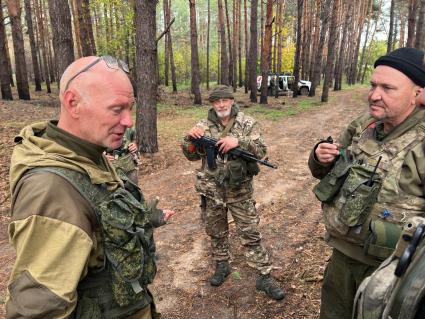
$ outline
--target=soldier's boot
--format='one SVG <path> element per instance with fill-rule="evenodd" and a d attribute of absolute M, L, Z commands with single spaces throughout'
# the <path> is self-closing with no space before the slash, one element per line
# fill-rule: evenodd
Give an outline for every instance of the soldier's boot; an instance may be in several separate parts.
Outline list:
<path fill-rule="evenodd" d="M 230 266 L 228 262 L 226 261 L 222 261 L 224 262 L 218 262 L 216 266 L 216 269 L 214 274 L 210 279 L 210 284 L 213 286 L 219 286 L 224 282 L 226 278 L 230 273 Z"/>
<path fill-rule="evenodd" d="M 257 290 L 263 291 L 271 298 L 276 300 L 280 300 L 284 298 L 285 296 L 284 292 L 283 291 L 279 286 L 275 280 L 276 279 L 272 278 L 269 274 L 267 275 L 260 275 L 257 280 L 256 282 L 256 286 Z"/>

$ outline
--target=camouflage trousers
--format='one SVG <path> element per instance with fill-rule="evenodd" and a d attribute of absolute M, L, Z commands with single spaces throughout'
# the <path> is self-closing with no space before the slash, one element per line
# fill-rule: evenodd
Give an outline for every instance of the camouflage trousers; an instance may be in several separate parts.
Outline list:
<path fill-rule="evenodd" d="M 231 213 L 235 223 L 237 231 L 246 250 L 245 254 L 246 260 L 249 266 L 261 272 L 261 274 L 268 274 L 271 270 L 270 256 L 266 249 L 261 244 L 261 235 L 257 228 L 259 221 L 259 217 L 256 209 L 254 199 L 249 199 L 235 203 L 228 203 L 225 205 L 217 203 L 213 199 L 206 198 L 206 204 L 203 210 L 204 221 L 206 229 L 206 233 L 210 236 L 211 240 L 212 255 L 214 261 L 226 261 L 230 259 L 229 250 L 229 233 L 227 213 Z"/>

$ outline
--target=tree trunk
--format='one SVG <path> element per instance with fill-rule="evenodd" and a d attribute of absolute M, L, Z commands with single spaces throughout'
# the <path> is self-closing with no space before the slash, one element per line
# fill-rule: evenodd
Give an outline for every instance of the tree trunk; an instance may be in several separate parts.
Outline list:
<path fill-rule="evenodd" d="M 303 13 L 304 1 L 302 0 L 297 0 L 297 27 L 296 48 L 294 62 L 294 74 L 295 78 L 293 86 L 293 96 L 295 99 L 298 95 L 298 83 L 300 79 L 300 57 L 302 41 L 302 21 Z"/>
<path fill-rule="evenodd" d="M 267 81 L 268 83 L 268 75 L 271 57 L 271 53 L 272 29 L 272 25 L 274 21 L 273 16 L 273 0 L 267 0 L 266 19 L 265 30 L 265 34 L 262 51 L 263 51 L 262 57 L 263 59 L 262 64 L 262 80 L 261 89 L 260 104 L 267 104 L 268 88 Z"/>
<path fill-rule="evenodd" d="M 362 51 L 361 58 L 359 64 L 359 71 L 357 77 L 357 82 L 360 82 L 361 80 L 361 76 L 362 72 L 361 71 L 364 63 L 365 57 L 365 55 L 370 28 L 371 15 L 372 9 L 372 0 L 368 0 L 369 4 L 368 5 L 367 21 L 367 25 L 364 43 Z M 392 47 L 394 46 L 395 40 L 395 36 L 392 43 Z"/>
<path fill-rule="evenodd" d="M 210 4 L 210 0 L 208 0 L 207 3 L 207 38 L 206 57 L 206 87 L 208 91 L 210 89 L 209 84 L 209 70 L 210 66 L 209 59 L 210 39 L 210 23 L 211 19 Z"/>
<path fill-rule="evenodd" d="M 15 66 L 17 87 L 19 99 L 30 100 L 30 96 L 28 80 L 26 65 L 24 45 L 23 36 L 21 25 L 20 10 L 20 5 L 18 0 L 8 0 L 7 3 L 12 30 L 13 45 L 14 49 L 15 61 Z"/>
<path fill-rule="evenodd" d="M 320 25 L 321 19 L 320 21 L 321 11 L 321 1 L 323 0 L 316 0 L 315 18 L 314 27 L 314 32 L 312 48 L 312 52 L 315 53 L 317 52 L 318 45 L 319 41 L 320 31 Z M 314 55 L 313 53 L 313 57 L 311 58 L 309 70 L 309 77 L 310 81 L 312 81 L 314 74 L 313 75 L 314 70 L 315 58 L 314 60 Z"/>
<path fill-rule="evenodd" d="M 135 66 L 136 72 L 136 84 L 138 93 L 137 98 L 136 130 L 139 149 L 142 153 L 153 153 L 158 151 L 157 132 L 157 103 L 156 99 L 157 95 L 157 64 L 156 21 L 156 0 L 135 0 L 135 13 L 134 17 L 135 21 L 136 39 L 136 62 Z"/>
<path fill-rule="evenodd" d="M 233 25 L 232 44 L 232 48 L 233 66 L 232 70 L 233 88 L 234 92 L 236 92 L 237 84 L 237 68 L 238 58 L 237 53 L 238 45 L 237 47 L 238 31 L 237 23 L 236 6 L 236 2 L 237 1 L 233 0 L 232 4 L 232 9 L 233 15 L 232 13 L 233 21 Z"/>
<path fill-rule="evenodd" d="M 251 0 L 251 9 L 250 32 L 250 41 L 249 64 L 249 79 L 250 97 L 250 101 L 256 103 L 257 101 L 257 86 L 256 79 L 257 59 L 258 55 L 257 48 L 257 41 L 258 37 L 257 32 L 257 24 L 258 16 L 257 18 L 258 8 L 258 0 Z"/>
<path fill-rule="evenodd" d="M 241 23 L 242 19 L 241 12 L 241 0 L 236 0 L 237 2 L 238 26 L 238 66 L 239 72 L 238 77 L 239 83 L 239 87 L 242 87 L 243 83 L 242 70 L 242 28 Z"/>
<path fill-rule="evenodd" d="M 328 30 L 329 16 L 329 12 L 332 4 L 332 0 L 326 0 L 322 3 L 321 12 L 321 21 L 322 21 L 319 40 L 316 57 L 315 63 L 313 66 L 313 75 L 311 87 L 309 94 L 310 97 L 315 96 L 315 91 L 318 84 L 319 84 L 322 70 L 322 64 L 323 50 L 325 43 L 326 35 Z"/>
<path fill-rule="evenodd" d="M 324 78 L 322 94 L 321 99 L 322 102 L 327 102 L 329 94 L 329 88 L 332 83 L 333 68 L 335 58 L 335 54 L 337 38 L 337 26 L 339 10 L 339 0 L 334 0 L 330 27 L 329 30 L 328 53 L 325 72 L 325 78 Z"/>
<path fill-rule="evenodd" d="M 425 32 L 424 28 L 425 12 L 425 0 L 420 0 L 420 5 L 418 18 L 416 28 L 415 44 L 414 47 L 421 50 L 425 50 Z"/>
<path fill-rule="evenodd" d="M 406 44 L 407 47 L 414 47 L 415 37 L 416 18 L 417 16 L 417 0 L 409 0 L 409 5 L 408 26 L 408 36 Z"/>
<path fill-rule="evenodd" d="M 41 81 L 40 70 L 38 61 L 37 57 L 37 53 L 34 34 L 31 7 L 30 0 L 24 0 L 26 16 L 26 21 L 31 50 L 32 63 L 33 67 L 34 75 L 35 87 L 35 91 L 41 91 Z"/>
<path fill-rule="evenodd" d="M 405 45 L 405 19 L 404 14 L 399 11 L 400 27 L 399 48 L 400 47 L 404 47 Z"/>
<path fill-rule="evenodd" d="M 244 79 L 245 94 L 249 93 L 248 92 L 249 82 L 249 47 L 248 26 L 247 5 L 247 0 L 244 0 L 244 32 L 245 38 L 244 36 L 245 50 L 245 81 Z"/>
<path fill-rule="evenodd" d="M 80 35 L 80 40 L 82 51 L 82 56 L 89 56 L 96 55 L 96 49 L 94 41 L 93 30 L 90 9 L 90 0 L 78 0 L 77 3 L 77 10 L 79 23 Z"/>
<path fill-rule="evenodd" d="M 41 1 L 39 2 L 35 0 L 34 5 L 35 13 L 37 17 L 39 33 L 40 37 L 39 41 L 41 49 L 41 55 L 43 63 L 43 72 L 46 85 L 46 87 L 47 93 L 51 93 L 50 81 L 49 66 L 47 59 L 47 50 L 46 46 L 47 38 L 45 32 L 44 27 L 47 23 L 46 22 L 44 10 L 42 10 L 41 3 Z"/>
<path fill-rule="evenodd" d="M 174 57 L 172 41 L 172 38 L 171 27 L 168 33 L 168 49 L 169 57 L 171 72 L 171 81 L 172 79 L 173 92 L 176 93 L 177 91 L 177 87 L 176 72 L 175 68 Z M 167 7 L 168 13 L 167 13 L 169 24 L 171 21 L 171 0 L 169 0 L 169 2 Z"/>
<path fill-rule="evenodd" d="M 4 26 L 3 12 L 2 7 L 3 7 L 2 0 L 0 0 L 0 74 L 1 94 L 3 100 L 13 100 L 10 80 L 11 74 L 10 75 L 7 59 L 7 53 L 5 44 L 7 40 L 6 34 Z"/>
<path fill-rule="evenodd" d="M 227 48 L 225 31 L 224 12 L 222 1 L 223 0 L 217 0 L 218 8 L 218 28 L 220 35 L 220 43 L 221 51 L 220 49 L 221 55 L 220 53 L 221 58 L 220 63 L 221 67 L 220 68 L 220 83 L 225 85 L 229 85 L 229 66 L 227 54 Z"/>
<path fill-rule="evenodd" d="M 83 57 L 82 56 L 82 52 L 80 38 L 81 38 L 80 33 L 79 18 L 77 10 L 77 0 L 70 0 L 71 10 L 72 15 L 73 19 L 72 18 L 74 28 L 76 49 L 77 58 Z"/>
<path fill-rule="evenodd" d="M 233 71 L 234 65 L 233 60 L 233 55 L 231 37 L 231 30 L 230 26 L 228 9 L 227 0 L 224 0 L 224 8 L 225 12 L 227 29 L 228 53 L 229 60 L 228 69 L 228 75 L 229 79 L 228 80 L 228 84 L 233 87 Z"/>
<path fill-rule="evenodd" d="M 394 36 L 393 37 L 394 22 L 395 0 L 391 0 L 390 13 L 390 20 L 388 37 L 387 44 L 387 52 L 388 54 L 391 50 L 392 51 Z"/>
<path fill-rule="evenodd" d="M 191 41 L 191 69 L 192 79 L 191 84 L 192 82 L 192 91 L 194 95 L 194 104 L 202 105 L 202 102 L 200 90 L 200 76 L 199 63 L 197 38 L 198 38 L 197 34 L 196 11 L 196 5 L 195 0 L 189 0 L 190 12 L 190 19 Z"/>
<path fill-rule="evenodd" d="M 167 32 L 164 37 L 164 85 L 167 86 L 169 85 L 169 63 L 168 34 L 170 32 Z M 163 0 L 163 8 L 164 26 L 164 30 L 166 30 L 168 26 L 169 21 L 168 20 L 168 0 Z"/>
<path fill-rule="evenodd" d="M 65 69 L 75 60 L 74 53 L 70 9 L 67 0 L 49 0 L 49 11 L 52 28 L 54 49 L 55 63 L 57 70 L 56 79 L 59 86 L 60 79 Z M 84 48 L 83 53 L 84 55 Z"/>
<path fill-rule="evenodd" d="M 334 91 L 341 90 L 342 88 L 342 79 L 343 75 L 344 63 L 346 49 L 348 28 L 350 24 L 352 19 L 352 15 L 353 3 L 352 1 L 348 1 L 348 7 L 346 11 L 342 37 L 340 49 L 337 63 L 335 64 L 337 65 L 335 74 Z"/>

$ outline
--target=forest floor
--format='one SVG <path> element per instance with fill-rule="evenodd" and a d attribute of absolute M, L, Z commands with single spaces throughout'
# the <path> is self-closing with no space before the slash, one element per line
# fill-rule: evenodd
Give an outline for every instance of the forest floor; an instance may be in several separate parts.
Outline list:
<path fill-rule="evenodd" d="M 320 204 L 315 198 L 311 190 L 317 181 L 311 176 L 307 164 L 308 157 L 312 147 L 317 141 L 330 135 L 335 137 L 352 119 L 366 109 L 366 88 L 356 87 L 332 93 L 329 103 L 320 103 L 318 98 L 301 97 L 297 99 L 287 97 L 269 98 L 269 106 L 252 105 L 241 89 L 236 96 L 236 101 L 245 112 L 252 115 L 261 122 L 270 160 L 280 167 L 276 170 L 263 167 L 254 184 L 257 207 L 261 217 L 259 228 L 263 237 L 263 243 L 271 253 L 274 267 L 273 276 L 279 281 L 286 293 L 285 299 L 277 302 L 269 299 L 255 289 L 256 273 L 245 264 L 244 252 L 230 217 L 231 263 L 233 273 L 221 287 L 211 287 L 208 280 L 214 268 L 210 258 L 209 239 L 205 233 L 200 219 L 199 198 L 194 190 L 194 173 L 200 162 L 188 162 L 180 151 L 179 140 L 201 117 L 206 117 L 208 105 L 201 107 L 190 106 L 192 100 L 187 92 L 176 94 L 162 92 L 158 113 L 158 134 L 159 152 L 142 158 L 139 174 L 139 183 L 147 198 L 159 196 L 161 208 L 173 208 L 177 213 L 167 225 L 158 229 L 156 233 L 159 270 L 152 288 L 159 310 L 166 319 L 203 319 L 318 318 L 320 303 L 320 292 L 324 269 L 330 255 L 330 250 L 324 242 L 324 228 L 321 222 Z M 8 185 L 8 172 L 14 137 L 24 125 L 40 120 L 57 118 L 59 113 L 58 100 L 54 91 L 50 96 L 43 93 L 32 93 L 32 101 L 0 101 L 0 318 L 4 317 L 4 306 L 7 282 L 15 256 L 7 237 L 7 226 L 9 222 L 10 200 Z"/>

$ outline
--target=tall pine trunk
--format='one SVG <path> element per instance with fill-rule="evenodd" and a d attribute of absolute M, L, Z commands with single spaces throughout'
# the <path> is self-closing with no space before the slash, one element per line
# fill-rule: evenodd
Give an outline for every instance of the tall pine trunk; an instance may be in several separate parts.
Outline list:
<path fill-rule="evenodd" d="M 249 79 L 250 97 L 250 101 L 256 103 L 257 101 L 257 85 L 256 80 L 257 60 L 258 56 L 257 47 L 257 36 L 258 38 L 257 29 L 257 25 L 258 15 L 257 17 L 258 9 L 258 0 L 251 0 L 251 9 L 250 32 L 250 41 L 249 64 Z"/>
<path fill-rule="evenodd" d="M 136 130 L 139 149 L 142 153 L 154 153 L 158 151 L 157 132 L 157 89 L 158 85 L 157 76 L 157 64 L 156 21 L 156 0 L 135 0 L 135 13 L 134 17 L 135 21 L 136 45 L 136 61 L 135 66 L 137 93 Z"/>
<path fill-rule="evenodd" d="M 268 75 L 271 57 L 271 47 L 272 35 L 273 13 L 273 0 L 267 0 L 266 18 L 265 31 L 265 35 L 263 43 L 262 54 L 262 80 L 261 89 L 260 104 L 267 104 L 268 88 L 267 81 L 268 83 Z"/>
<path fill-rule="evenodd" d="M 29 38 L 30 42 L 31 53 L 32 63 L 34 73 L 35 91 L 41 91 L 41 81 L 40 70 L 37 55 L 37 51 L 36 47 L 35 40 L 33 25 L 32 12 L 31 7 L 30 0 L 24 0 L 26 16 L 26 21 L 28 33 Z"/>
<path fill-rule="evenodd" d="M 315 96 L 315 91 L 320 81 L 321 74 L 322 70 L 322 66 L 323 50 L 325 44 L 326 36 L 328 30 L 329 16 L 329 12 L 332 4 L 332 0 L 326 0 L 322 3 L 321 12 L 321 20 L 322 22 L 321 27 L 318 47 L 315 62 L 313 66 L 313 77 L 311 87 L 309 94 L 310 97 Z"/>
<path fill-rule="evenodd" d="M 325 78 L 324 78 L 322 94 L 321 99 L 322 102 L 328 102 L 329 88 L 332 83 L 332 79 L 334 66 L 335 54 L 337 38 L 338 34 L 337 33 L 338 29 L 337 27 L 339 8 L 339 4 L 340 0 L 334 0 L 330 27 L 329 30 L 328 53 L 326 66 L 325 71 Z"/>
<path fill-rule="evenodd" d="M 4 24 L 2 5 L 2 0 L 0 0 L 0 75 L 1 95 L 3 100 L 13 100 L 10 79 L 11 75 L 9 71 L 8 63 L 7 58 L 7 51 L 6 45 L 7 39 Z"/>
<path fill-rule="evenodd" d="M 61 77 L 66 68 L 75 60 L 74 49 L 72 33 L 71 16 L 69 5 L 67 0 L 49 0 L 49 7 L 50 19 L 52 26 L 54 53 L 55 58 L 54 59 L 57 73 L 55 74 L 58 85 Z"/>
<path fill-rule="evenodd" d="M 229 66 L 227 52 L 227 47 L 225 31 L 224 12 L 222 0 L 217 0 L 218 8 L 218 29 L 220 37 L 220 83 L 225 85 L 229 85 Z"/>
<path fill-rule="evenodd" d="M 297 27 L 296 48 L 294 62 L 294 76 L 295 78 L 292 90 L 293 90 L 293 96 L 295 99 L 298 95 L 298 83 L 300 79 L 300 59 L 302 40 L 302 22 L 303 12 L 304 0 L 297 0 Z"/>
<path fill-rule="evenodd" d="M 190 12 L 190 19 L 191 41 L 191 66 L 192 82 L 191 80 L 192 86 L 192 91 L 194 95 L 194 104 L 201 105 L 202 103 L 201 95 L 200 90 L 200 75 L 199 64 L 197 36 L 196 10 L 196 5 L 195 0 L 189 0 Z"/>
<path fill-rule="evenodd" d="M 15 59 L 15 66 L 17 87 L 19 99 L 30 100 L 30 96 L 26 64 L 24 45 L 23 36 L 21 25 L 21 14 L 20 5 L 18 0 L 8 0 L 7 5 L 12 28 L 12 35 L 14 51 Z"/>

